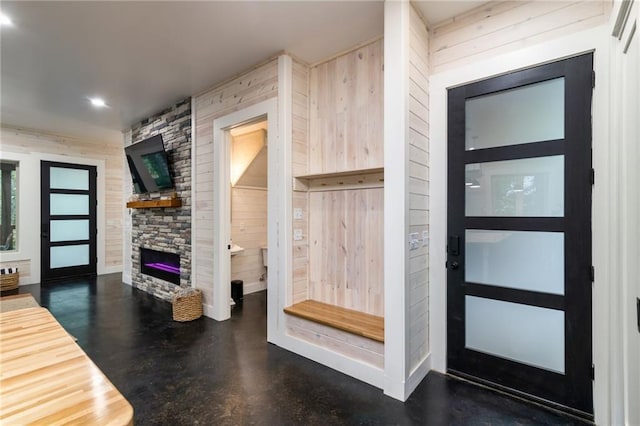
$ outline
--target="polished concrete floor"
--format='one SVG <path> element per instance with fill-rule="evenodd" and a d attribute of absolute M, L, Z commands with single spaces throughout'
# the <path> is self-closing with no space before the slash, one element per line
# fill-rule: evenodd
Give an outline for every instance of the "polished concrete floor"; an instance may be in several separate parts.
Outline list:
<path fill-rule="evenodd" d="M 21 287 L 19 292 L 31 292 L 43 306 L 47 307 L 134 407 L 136 425 L 540 425 L 585 424 L 580 421 L 438 373 L 430 373 L 405 404 L 383 395 L 382 391 L 266 342 L 266 292 L 245 296 L 243 307 L 234 310 L 231 321 L 218 322 L 205 318 L 186 323 L 172 322 L 171 305 L 123 284 L 119 273 L 90 280 L 71 281 L 46 286 L 34 285 Z"/>

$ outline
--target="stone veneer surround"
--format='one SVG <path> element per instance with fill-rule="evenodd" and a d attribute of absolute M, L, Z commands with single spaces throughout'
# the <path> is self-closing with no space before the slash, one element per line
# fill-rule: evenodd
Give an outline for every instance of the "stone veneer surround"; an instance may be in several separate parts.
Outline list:
<path fill-rule="evenodd" d="M 132 220 L 131 241 L 131 280 L 133 286 L 164 300 L 170 300 L 179 287 L 169 282 L 140 273 L 140 247 L 172 253 L 180 255 L 180 287 L 188 287 L 191 283 L 191 115 L 191 98 L 187 98 L 173 106 L 152 116 L 133 126 L 131 130 L 132 145 L 156 134 L 162 135 L 176 194 L 182 200 L 182 206 L 178 208 L 161 208 L 131 209 Z M 150 194 L 140 194 L 141 199 L 155 199 L 172 195 L 173 189 Z"/>

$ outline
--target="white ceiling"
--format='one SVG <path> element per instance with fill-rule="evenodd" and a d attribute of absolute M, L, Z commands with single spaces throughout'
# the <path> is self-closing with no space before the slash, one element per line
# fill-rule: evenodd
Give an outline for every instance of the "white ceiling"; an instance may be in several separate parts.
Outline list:
<path fill-rule="evenodd" d="M 2 28 L 0 37 L 1 99 L 0 120 L 2 124 L 37 129 L 101 141 L 122 143 L 121 131 L 184 98 L 202 91 L 282 51 L 286 51 L 311 64 L 383 33 L 383 2 L 364 1 L 243 1 L 155 2 L 145 1 L 123 2 L 98 1 L 76 2 L 57 2 L 1 1 L 2 12 L 13 18 L 14 26 Z M 442 20 L 475 6 L 477 2 L 455 1 L 416 2 L 430 22 Z M 103 96 L 110 108 L 100 110 L 90 107 L 89 96 Z"/>

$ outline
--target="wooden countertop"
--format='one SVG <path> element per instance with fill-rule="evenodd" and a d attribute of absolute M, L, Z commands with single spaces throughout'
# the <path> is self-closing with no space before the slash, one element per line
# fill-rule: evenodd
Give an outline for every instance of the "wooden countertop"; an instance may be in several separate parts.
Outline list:
<path fill-rule="evenodd" d="M 62 327 L 47 309 L 36 307 L 0 313 L 0 424 L 14 425 L 47 424 L 133 425 L 133 408 Z"/>

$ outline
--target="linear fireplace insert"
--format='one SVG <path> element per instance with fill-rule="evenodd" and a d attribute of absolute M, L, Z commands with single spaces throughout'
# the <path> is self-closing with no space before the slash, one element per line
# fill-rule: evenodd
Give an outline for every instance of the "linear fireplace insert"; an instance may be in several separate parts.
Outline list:
<path fill-rule="evenodd" d="M 177 254 L 159 251 L 150 249 L 140 248 L 140 272 L 172 283 L 180 286 L 180 256 Z"/>

